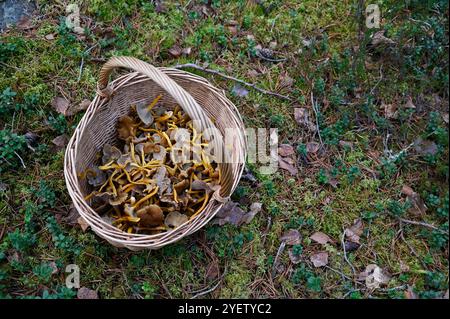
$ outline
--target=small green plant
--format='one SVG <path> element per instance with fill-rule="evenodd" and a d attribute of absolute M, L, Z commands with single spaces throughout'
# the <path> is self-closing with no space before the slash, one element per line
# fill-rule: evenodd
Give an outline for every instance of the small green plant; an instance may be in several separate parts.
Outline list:
<path fill-rule="evenodd" d="M 14 100 L 17 94 L 17 93 L 13 91 L 10 87 L 6 87 L 0 94 L 0 116 L 2 117 L 11 114 L 15 107 L 15 103 Z"/>
<path fill-rule="evenodd" d="M 61 114 L 60 114 L 56 116 L 51 115 L 48 119 L 49 126 L 59 134 L 64 134 L 67 132 L 68 128 L 67 121 L 65 117 Z"/>
<path fill-rule="evenodd" d="M 141 287 L 142 290 L 144 294 L 144 298 L 147 299 L 153 299 L 155 295 L 158 290 L 157 287 L 156 287 L 148 282 L 144 282 Z"/>
<path fill-rule="evenodd" d="M 40 282 L 47 283 L 50 281 L 53 270 L 54 269 L 47 264 L 47 263 L 43 263 L 33 268 L 33 273 L 36 275 Z"/>
<path fill-rule="evenodd" d="M 25 137 L 12 132 L 8 130 L 0 130 L 0 172 L 2 172 L 4 168 L 9 167 L 16 168 L 19 164 L 21 160 L 20 154 L 23 153 L 26 147 L 26 142 Z"/>

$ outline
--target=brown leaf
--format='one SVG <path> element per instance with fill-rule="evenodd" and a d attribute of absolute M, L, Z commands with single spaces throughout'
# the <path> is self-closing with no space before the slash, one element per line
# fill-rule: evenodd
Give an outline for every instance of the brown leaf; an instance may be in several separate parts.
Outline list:
<path fill-rule="evenodd" d="M 169 54 L 176 58 L 180 56 L 181 56 L 182 52 L 182 48 L 180 46 L 176 45 L 172 46 L 169 50 Z"/>
<path fill-rule="evenodd" d="M 78 224 L 78 219 L 80 216 L 78 212 L 73 204 L 71 204 L 67 213 L 62 219 L 63 222 L 68 224 L 69 225 L 74 226 Z"/>
<path fill-rule="evenodd" d="M 315 232 L 314 234 L 310 236 L 310 239 L 318 243 L 323 245 L 327 243 L 332 243 L 333 241 L 328 235 L 322 232 Z"/>
<path fill-rule="evenodd" d="M 253 69 L 252 69 L 248 71 L 247 72 L 247 76 L 249 76 L 251 78 L 256 78 L 259 74 L 259 72 Z"/>
<path fill-rule="evenodd" d="M 398 115 L 397 110 L 397 105 L 395 104 L 387 104 L 383 103 L 382 105 L 382 109 L 383 107 L 385 113 L 385 117 L 388 119 L 396 119 Z"/>
<path fill-rule="evenodd" d="M 297 123 L 302 126 L 306 127 L 309 131 L 314 132 L 316 131 L 316 126 L 309 118 L 309 114 L 307 109 L 305 108 L 294 108 L 294 117 Z"/>
<path fill-rule="evenodd" d="M 311 153 L 313 154 L 317 153 L 320 148 L 320 144 L 316 142 L 308 142 L 306 145 L 306 147 L 307 153 Z"/>
<path fill-rule="evenodd" d="M 313 264 L 315 268 L 326 266 L 328 263 L 328 252 L 319 252 L 312 255 L 311 255 L 310 259 Z"/>
<path fill-rule="evenodd" d="M 301 243 L 301 236 L 298 230 L 294 229 L 291 229 L 287 231 L 281 236 L 280 240 L 286 242 L 287 245 L 296 245 Z"/>
<path fill-rule="evenodd" d="M 385 45 L 394 45 L 395 43 L 395 41 L 384 36 L 385 31 L 384 30 L 380 30 L 373 35 L 372 38 L 371 44 L 374 46 Z"/>
<path fill-rule="evenodd" d="M 52 142 L 56 147 L 56 151 L 58 151 L 64 148 L 68 142 L 69 140 L 67 135 L 63 134 L 63 135 L 58 136 L 52 140 Z"/>
<path fill-rule="evenodd" d="M 59 113 L 65 116 L 67 115 L 67 113 L 69 106 L 70 105 L 68 100 L 62 97 L 55 97 L 52 102 L 52 105 L 55 110 Z"/>
<path fill-rule="evenodd" d="M 55 35 L 51 33 L 52 34 L 49 34 L 45 35 L 45 39 L 50 41 L 55 39 Z"/>
<path fill-rule="evenodd" d="M 241 222 L 246 224 L 250 223 L 255 216 L 255 215 L 261 211 L 262 207 L 262 203 L 258 202 L 255 202 L 250 205 L 250 211 L 243 216 Z"/>
<path fill-rule="evenodd" d="M 87 229 L 88 229 L 89 225 L 84 219 L 84 218 L 80 216 L 81 217 L 78 217 L 77 221 L 81 228 L 84 233 Z"/>
<path fill-rule="evenodd" d="M 280 157 L 278 158 L 279 166 L 280 168 L 286 170 L 292 175 L 294 176 L 297 175 L 298 171 L 297 168 L 287 161 L 287 159 L 284 159 Z"/>
<path fill-rule="evenodd" d="M 417 138 L 414 142 L 414 147 L 417 153 L 421 155 L 434 155 L 438 152 L 438 148 L 436 143 L 434 141 L 428 140 L 424 140 L 421 138 Z"/>
<path fill-rule="evenodd" d="M 238 205 L 236 202 L 228 201 L 219 211 L 216 215 L 216 217 L 213 221 L 213 224 L 223 225 L 227 222 L 236 226 L 240 226 L 245 223 L 246 224 L 250 223 L 254 217 L 262 208 L 262 204 L 258 202 L 253 203 L 250 207 L 249 213 L 244 212 Z"/>
<path fill-rule="evenodd" d="M 405 109 L 406 108 L 416 109 L 416 107 L 412 101 L 412 100 L 411 96 L 408 96 L 408 99 L 405 105 Z"/>
<path fill-rule="evenodd" d="M 77 296 L 78 299 L 98 299 L 98 293 L 95 291 L 85 287 L 82 287 L 78 289 Z"/>
<path fill-rule="evenodd" d="M 186 56 L 189 56 L 191 54 L 192 50 L 192 48 L 190 47 L 186 47 L 188 48 L 183 48 L 182 50 L 182 54 Z"/>
<path fill-rule="evenodd" d="M 387 285 L 392 277 L 385 271 L 378 266 L 374 264 L 368 264 L 365 270 L 358 275 L 358 280 L 361 281 L 365 281 L 366 285 L 367 288 L 372 289 L 380 288 L 381 285 Z"/>
<path fill-rule="evenodd" d="M 289 156 L 295 153 L 294 149 L 291 145 L 287 144 L 280 144 L 278 148 L 278 154 L 283 157 Z"/>
<path fill-rule="evenodd" d="M 414 190 L 409 186 L 407 185 L 403 185 L 401 192 L 403 194 L 407 196 L 411 196 L 415 194 Z"/>
<path fill-rule="evenodd" d="M 345 229 L 345 235 L 348 239 L 349 240 L 355 243 L 360 244 L 360 236 L 362 235 L 364 227 L 364 225 L 362 221 L 362 219 L 356 219 L 351 227 Z"/>
<path fill-rule="evenodd" d="M 443 121 L 447 124 L 449 124 L 449 113 L 446 113 L 442 114 Z"/>
<path fill-rule="evenodd" d="M 290 259 L 293 264 L 297 264 L 301 262 L 302 258 L 301 260 L 301 255 L 297 255 L 293 253 L 293 249 L 289 249 L 288 254 Z"/>
<path fill-rule="evenodd" d="M 53 261 L 49 263 L 49 266 L 52 270 L 52 274 L 57 274 L 59 270 L 57 266 L 56 262 Z"/>
<path fill-rule="evenodd" d="M 232 224 L 236 226 L 240 226 L 241 224 L 242 217 L 244 216 L 245 212 L 240 208 L 236 202 L 228 201 L 219 211 L 216 215 L 216 217 L 213 221 L 213 224 L 223 225 L 227 223 L 228 223 Z"/>
<path fill-rule="evenodd" d="M 28 16 L 23 16 L 19 21 L 17 24 L 17 28 L 21 30 L 28 30 L 33 28 L 32 22 L 30 17 Z"/>

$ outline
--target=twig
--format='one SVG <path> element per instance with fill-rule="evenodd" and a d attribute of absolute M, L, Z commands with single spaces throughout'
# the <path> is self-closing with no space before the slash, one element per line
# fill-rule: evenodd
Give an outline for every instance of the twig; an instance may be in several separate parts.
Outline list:
<path fill-rule="evenodd" d="M 344 254 L 344 258 L 345 260 L 351 268 L 354 275 L 356 275 L 356 272 L 354 267 L 350 261 L 349 261 L 347 257 L 347 253 L 346 251 L 344 239 L 345 237 L 345 231 L 344 229 L 341 239 L 341 243 L 343 250 Z"/>
<path fill-rule="evenodd" d="M 426 227 L 443 233 L 448 235 L 449 234 L 448 231 L 443 230 L 435 226 L 424 222 L 420 222 L 406 219 L 398 217 L 398 220 L 404 223 L 416 225 Z"/>
<path fill-rule="evenodd" d="M 286 242 L 284 241 L 282 241 L 279 247 L 275 258 L 273 263 L 272 272 L 272 277 L 276 276 L 275 275 L 276 268 L 278 265 L 278 261 L 280 256 L 284 250 L 286 245 Z"/>
<path fill-rule="evenodd" d="M 379 79 L 372 89 L 371 88 L 370 94 L 372 95 L 377 86 L 380 84 L 383 79 L 382 67 L 383 67 L 381 64 L 380 69 L 380 77 Z"/>
<path fill-rule="evenodd" d="M 261 93 L 277 97 L 286 100 L 291 101 L 293 100 L 289 97 L 275 92 L 270 91 L 260 88 L 255 84 L 249 83 L 240 79 L 224 74 L 216 70 L 205 68 L 193 63 L 188 63 L 184 64 L 181 64 L 173 66 L 173 68 L 178 69 L 192 68 L 198 70 L 215 75 L 219 76 L 226 79 L 234 81 L 248 87 L 252 88 L 257 91 Z"/>
<path fill-rule="evenodd" d="M 195 299 L 199 297 L 207 294 L 212 292 L 216 289 L 217 289 L 220 284 L 221 284 L 221 280 L 219 280 L 218 283 L 209 289 L 201 292 L 199 293 L 198 293 L 192 297 L 191 298 L 191 299 Z"/>
<path fill-rule="evenodd" d="M 19 159 L 24 169 L 26 169 L 26 165 L 25 165 L 23 160 L 19 154 L 15 151 L 14 152 L 15 154 Z"/>
<path fill-rule="evenodd" d="M 7 67 L 14 69 L 18 71 L 21 71 L 21 69 L 17 67 L 9 65 L 3 62 L 0 62 L 0 65 L 4 65 L 2 66 Z"/>
<path fill-rule="evenodd" d="M 315 120 L 318 134 L 321 146 L 324 147 L 323 142 L 321 135 L 318 118 L 318 112 L 317 112 L 314 100 L 313 92 L 311 90 L 311 100 L 312 106 L 315 116 Z"/>
<path fill-rule="evenodd" d="M 81 61 L 79 72 L 78 79 L 77 77 L 77 81 L 78 83 L 81 79 L 84 63 L 84 56 L 88 54 L 92 50 L 99 45 L 98 44 L 98 43 L 89 48 L 83 52 L 82 56 Z"/>

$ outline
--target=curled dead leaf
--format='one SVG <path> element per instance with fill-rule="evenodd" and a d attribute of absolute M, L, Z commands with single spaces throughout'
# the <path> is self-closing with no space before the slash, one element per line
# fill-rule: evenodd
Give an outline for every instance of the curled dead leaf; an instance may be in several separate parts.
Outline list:
<path fill-rule="evenodd" d="M 322 232 L 315 232 L 314 234 L 310 236 L 310 239 L 322 245 L 326 244 L 327 243 L 332 243 L 333 241 L 328 235 Z"/>
<path fill-rule="evenodd" d="M 318 252 L 311 255 L 310 259 L 313 264 L 315 268 L 326 266 L 328 263 L 328 252 Z"/>
<path fill-rule="evenodd" d="M 287 245 L 296 245 L 301 243 L 301 236 L 298 230 L 296 229 L 290 229 L 283 234 L 280 239 L 281 241 L 286 242 Z"/>

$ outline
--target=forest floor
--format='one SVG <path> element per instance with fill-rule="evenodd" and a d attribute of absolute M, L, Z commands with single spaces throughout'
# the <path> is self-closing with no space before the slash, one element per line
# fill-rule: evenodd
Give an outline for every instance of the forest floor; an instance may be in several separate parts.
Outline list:
<path fill-rule="evenodd" d="M 381 13 L 380 29 L 366 27 L 364 1 L 329 0 L 311 1 L 182 1 L 181 5 L 166 1 L 120 0 L 114 1 L 98 0 L 80 5 L 82 32 L 76 33 L 67 27 L 65 1 L 38 0 L 36 12 L 0 34 L 0 298 L 69 298 L 90 296 L 104 298 L 440 298 L 448 295 L 449 140 L 448 135 L 449 90 L 448 63 L 448 1 L 378 1 Z M 160 67 L 191 63 L 219 71 L 289 98 L 265 94 L 222 77 L 189 68 L 226 92 L 239 110 L 247 127 L 278 128 L 280 148 L 288 155 L 284 167 L 272 175 L 261 175 L 256 164 L 250 164 L 232 199 L 246 212 L 253 203 L 262 203 L 262 209 L 247 225 L 207 225 L 196 233 L 159 250 L 134 252 L 114 247 L 80 226 L 66 189 L 63 172 L 64 147 L 95 93 L 99 70 L 109 56 L 130 55 Z M 87 289 L 70 289 L 65 286 L 66 265 L 77 264 L 81 270 L 80 284 Z"/>

